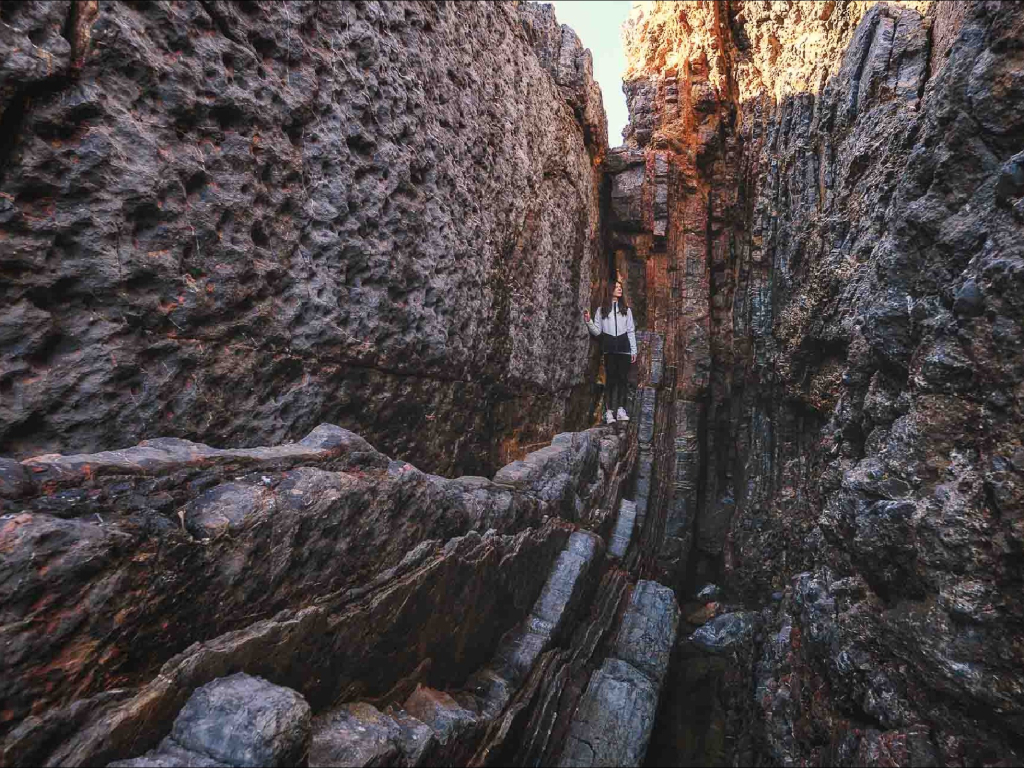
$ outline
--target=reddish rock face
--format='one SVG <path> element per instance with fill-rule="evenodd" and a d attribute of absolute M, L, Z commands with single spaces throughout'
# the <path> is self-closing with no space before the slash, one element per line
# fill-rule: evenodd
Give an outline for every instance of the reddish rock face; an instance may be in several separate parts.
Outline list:
<path fill-rule="evenodd" d="M 391 454 L 444 474 L 487 474 L 566 427 L 578 427 L 591 408 L 590 341 L 578 315 L 604 265 L 599 253 L 599 160 L 606 150 L 605 118 L 587 50 L 548 11 L 509 4 L 210 2 L 185 3 L 5 3 L 0 51 L 0 180 L 0 454 L 21 458 L 47 452 L 96 452 L 163 435 L 248 447 L 298 439 L 323 420 L 350 427 Z"/>
<path fill-rule="evenodd" d="M 1020 636 L 1020 525 L 1022 432 L 1020 279 L 1024 269 L 1022 8 L 1012 3 L 654 3 L 638 5 L 624 33 L 630 64 L 625 88 L 632 112 L 626 147 L 610 152 L 612 247 L 634 293 L 643 295 L 648 329 L 664 335 L 664 363 L 675 387 L 657 393 L 671 436 L 652 442 L 652 499 L 664 508 L 667 535 L 657 566 L 664 579 L 690 590 L 711 579 L 725 582 L 726 599 L 767 607 L 755 632 L 731 649 L 732 665 L 710 660 L 700 644 L 680 650 L 678 695 L 656 727 L 650 759 L 668 764 L 749 761 L 758 755 L 773 763 L 883 764 L 890 746 L 897 761 L 1017 761 L 1024 701 Z M 684 702 L 711 695 L 715 701 L 699 713 Z M 977 707 L 993 714 L 984 723 L 971 718 Z"/>

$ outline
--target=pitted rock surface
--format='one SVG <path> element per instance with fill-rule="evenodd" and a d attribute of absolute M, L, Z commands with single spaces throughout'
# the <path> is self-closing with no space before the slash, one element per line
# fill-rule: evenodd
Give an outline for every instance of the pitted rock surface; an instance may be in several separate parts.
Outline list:
<path fill-rule="evenodd" d="M 590 341 L 579 315 L 601 270 L 598 159 L 606 151 L 605 117 L 588 50 L 548 11 L 510 4 L 243 2 L 210 1 L 187 3 L 6 2 L 0 42 L 0 87 L 4 134 L 0 142 L 3 305 L 0 309 L 0 453 L 20 457 L 51 452 L 94 452 L 164 434 L 240 447 L 286 441 L 327 420 L 354 429 L 388 452 L 444 474 L 488 473 L 526 446 L 576 424 L 589 410 Z"/>

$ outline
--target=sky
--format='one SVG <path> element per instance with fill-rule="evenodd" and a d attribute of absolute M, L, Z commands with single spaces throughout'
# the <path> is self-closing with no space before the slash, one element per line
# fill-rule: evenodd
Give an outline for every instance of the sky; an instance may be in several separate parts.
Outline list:
<path fill-rule="evenodd" d="M 583 45 L 591 50 L 594 64 L 594 75 L 601 87 L 609 128 L 609 145 L 613 147 L 622 144 L 621 131 L 629 120 L 622 86 L 621 76 L 627 65 L 621 42 L 621 26 L 628 17 L 633 0 L 551 0 L 559 23 L 571 26 L 579 37 Z"/>

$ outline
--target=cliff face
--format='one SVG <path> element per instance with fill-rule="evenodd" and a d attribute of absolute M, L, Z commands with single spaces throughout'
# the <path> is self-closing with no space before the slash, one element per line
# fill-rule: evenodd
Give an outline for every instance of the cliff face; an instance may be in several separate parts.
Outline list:
<path fill-rule="evenodd" d="M 547 7 L 510 3 L 99 3 L 85 0 L 0 7 L 0 271 L 0 506 L 0 765 L 507 764 L 1015 765 L 1024 757 L 1023 559 L 1024 551 L 1024 285 L 1024 8 L 1011 2 L 640 3 L 626 29 L 631 120 L 626 146 L 609 151 L 588 53 Z M 623 272 L 641 331 L 631 422 L 549 436 L 562 425 L 586 422 L 595 365 L 579 314 L 611 268 Z"/>
<path fill-rule="evenodd" d="M 2 8 L 3 167 L 0 338 L 0 590 L 0 765 L 372 765 L 637 764 L 646 752 L 680 617 L 674 591 L 643 576 L 664 520 L 628 498 L 639 446 L 651 443 L 654 411 L 627 425 L 551 434 L 590 412 L 596 359 L 580 314 L 607 275 L 600 222 L 606 125 L 588 54 L 548 8 L 510 3 L 100 3 L 8 4 Z M 326 419 L 354 427 L 385 449 L 455 478 L 424 472 Z M 641 380 L 660 378 L 660 361 L 645 353 Z"/>
<path fill-rule="evenodd" d="M 707 580 L 721 580 L 727 593 L 690 617 L 721 623 L 677 647 L 672 700 L 664 703 L 649 761 L 742 762 L 861 764 L 1016 762 L 1022 737 L 1020 513 L 1022 500 L 1021 279 L 1023 272 L 1024 13 L 1013 3 L 653 3 L 636 8 L 625 35 L 631 63 L 625 87 L 632 111 L 627 147 L 611 153 L 613 246 L 634 290 L 644 298 L 648 327 L 665 335 L 664 361 L 675 376 L 673 436 L 653 458 L 655 486 L 663 487 L 678 547 L 665 551 L 659 566 L 687 595 Z"/>
<path fill-rule="evenodd" d="M 606 149 L 604 112 L 587 53 L 569 28 L 558 26 L 551 11 L 516 4 L 390 3 L 233 3 L 213 1 L 183 3 L 10 3 L 3 10 L 0 235 L 0 453 L 24 457 L 52 450 L 91 452 L 162 434 L 243 446 L 299 438 L 323 420 L 350 426 L 389 451 L 441 472 L 491 471 L 531 442 L 541 441 L 590 410 L 588 338 L 577 317 L 603 267 L 599 228 L 599 161 Z"/>

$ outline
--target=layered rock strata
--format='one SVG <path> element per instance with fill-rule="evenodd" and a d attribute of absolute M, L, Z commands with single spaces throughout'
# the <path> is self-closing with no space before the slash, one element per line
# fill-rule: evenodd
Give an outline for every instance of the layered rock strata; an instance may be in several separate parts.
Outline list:
<path fill-rule="evenodd" d="M 679 591 L 693 620 L 679 648 L 649 758 L 651 764 L 763 762 L 789 764 L 1013 763 L 1021 756 L 1020 553 L 1016 522 L 1021 506 L 1021 309 L 1017 297 L 1024 262 L 1020 173 L 1024 112 L 1021 65 L 1024 12 L 1014 3 L 654 3 L 637 6 L 624 36 L 631 61 L 625 87 L 632 114 L 625 147 L 611 151 L 611 244 L 652 333 L 664 335 L 664 365 L 675 381 L 642 396 L 657 403 L 649 472 L 639 463 L 653 513 L 665 517 L 664 547 L 652 568 Z M 691 602 L 689 596 L 710 577 L 723 582 L 725 598 Z M 693 637 L 698 625 L 717 615 L 741 636 L 723 646 L 721 627 Z M 717 702 L 699 714 L 686 701 L 701 695 Z M 704 731 L 679 718 L 704 717 Z"/>
<path fill-rule="evenodd" d="M 487 474 L 563 429 L 579 428 L 592 406 L 593 359 L 579 314 L 607 267 L 600 253 L 600 160 L 606 149 L 605 117 L 588 50 L 549 10 L 516 3 L 157 2 L 147 3 L 78 1 L 5 3 L 0 41 L 0 453 L 21 458 L 50 451 L 95 452 L 156 436 L 173 436 L 222 445 L 254 446 L 298 439 L 322 421 L 352 428 L 391 454 L 444 474 Z"/>
<path fill-rule="evenodd" d="M 608 272 L 599 220 L 606 127 L 588 53 L 547 7 L 526 4 L 364 3 L 234 4 L 214 1 L 182 4 L 21 3 L 3 11 L 2 116 L 4 283 L 0 417 L 0 530 L 1 736 L 3 765 L 447 764 L 554 763 L 596 723 L 577 714 L 601 705 L 611 669 L 630 670 L 625 694 L 646 704 L 632 721 L 618 723 L 610 754 L 643 761 L 664 667 L 679 613 L 671 592 L 642 577 L 665 525 L 660 509 L 629 501 L 643 430 L 653 439 L 652 407 L 626 427 L 551 434 L 588 419 L 597 360 L 578 314 Z M 641 383 L 661 382 L 660 352 L 643 351 Z M 402 459 L 393 459 L 327 418 L 355 428 Z M 464 475 L 451 479 L 421 472 L 407 458 L 439 472 Z"/>
<path fill-rule="evenodd" d="M 248 765 L 254 749 L 270 763 L 288 764 L 295 744 L 273 733 L 250 745 L 243 720 L 286 722 L 285 713 L 304 708 L 309 764 L 500 764 L 537 755 L 552 763 L 563 751 L 565 735 L 579 730 L 577 710 L 599 694 L 611 667 L 635 668 L 636 693 L 647 705 L 636 723 L 620 723 L 618 744 L 636 763 L 642 759 L 679 612 L 670 590 L 639 579 L 639 538 L 618 541 L 616 561 L 605 558 L 606 538 L 637 522 L 625 493 L 635 472 L 638 425 L 558 435 L 550 444 L 486 477 L 446 479 L 384 456 L 353 432 L 323 424 L 298 443 L 267 448 L 219 450 L 169 437 L 108 453 L 3 460 L 2 566 L 3 765 L 86 765 L 128 760 L 123 765 Z M 285 692 L 257 696 L 260 684 Z"/>

